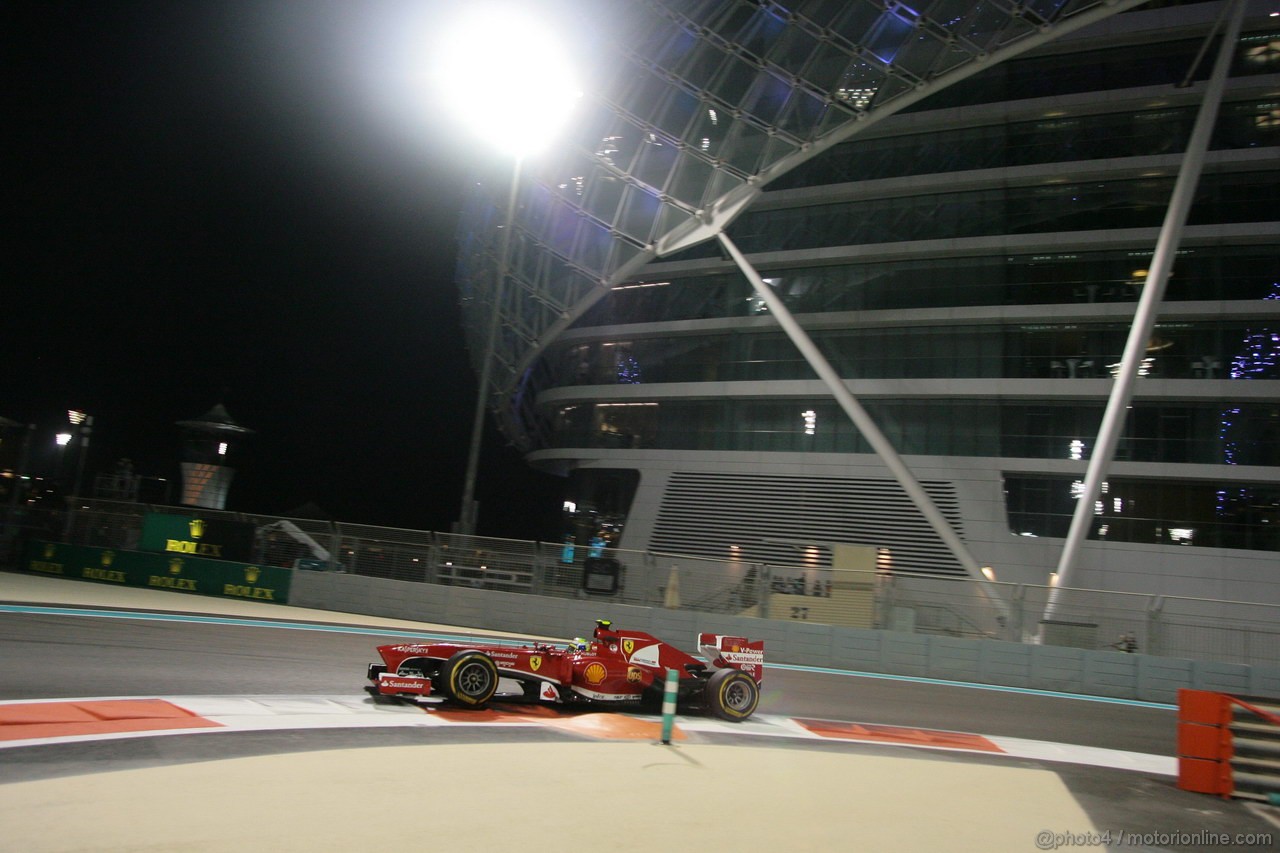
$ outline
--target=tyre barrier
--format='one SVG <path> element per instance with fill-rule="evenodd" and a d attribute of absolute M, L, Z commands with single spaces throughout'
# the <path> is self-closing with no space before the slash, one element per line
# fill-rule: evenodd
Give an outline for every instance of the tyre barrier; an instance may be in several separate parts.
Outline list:
<path fill-rule="evenodd" d="M 1245 697 L 1207 691 L 1180 689 L 1178 695 L 1178 787 L 1183 790 L 1280 804 L 1280 699 Z"/>

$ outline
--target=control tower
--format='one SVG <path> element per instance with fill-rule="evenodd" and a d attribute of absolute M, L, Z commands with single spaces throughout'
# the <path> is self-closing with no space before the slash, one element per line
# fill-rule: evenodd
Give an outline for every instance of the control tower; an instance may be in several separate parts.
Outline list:
<path fill-rule="evenodd" d="M 220 510 L 225 508 L 227 493 L 236 470 L 228 464 L 233 443 L 255 432 L 235 422 L 220 402 L 207 412 L 194 419 L 179 421 L 176 425 L 183 429 L 182 486 L 181 505 Z"/>

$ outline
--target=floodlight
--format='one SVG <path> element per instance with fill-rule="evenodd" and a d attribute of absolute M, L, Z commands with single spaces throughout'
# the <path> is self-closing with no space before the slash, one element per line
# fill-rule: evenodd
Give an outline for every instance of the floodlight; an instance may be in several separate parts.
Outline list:
<path fill-rule="evenodd" d="M 521 7 L 504 5 L 485 5 L 472 8 L 448 27 L 437 56 L 434 78 L 443 101 L 465 126 L 500 149 L 519 157 L 535 153 L 551 141 L 567 119 L 582 92 L 556 31 Z"/>

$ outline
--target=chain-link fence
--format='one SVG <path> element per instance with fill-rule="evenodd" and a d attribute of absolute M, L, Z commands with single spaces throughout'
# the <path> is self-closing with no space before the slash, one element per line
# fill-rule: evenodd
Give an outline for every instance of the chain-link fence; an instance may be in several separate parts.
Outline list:
<path fill-rule="evenodd" d="M 1180 658 L 1248 664 L 1280 665 L 1280 605 L 1077 589 L 1061 589 L 1049 617 L 1045 615 L 1051 587 L 1027 584 L 979 583 L 959 577 L 765 564 L 589 546 L 536 542 L 203 510 L 199 517 L 247 522 L 255 527 L 252 562 L 307 571 L 336 571 L 378 578 L 626 604 L 904 632 L 1143 653 Z M 191 514 L 189 509 L 109 501 L 84 502 L 73 512 L 25 516 L 23 525 L 6 528 L 7 562 L 14 562 L 24 538 L 41 539 L 129 550 L 138 547 L 147 513 Z"/>

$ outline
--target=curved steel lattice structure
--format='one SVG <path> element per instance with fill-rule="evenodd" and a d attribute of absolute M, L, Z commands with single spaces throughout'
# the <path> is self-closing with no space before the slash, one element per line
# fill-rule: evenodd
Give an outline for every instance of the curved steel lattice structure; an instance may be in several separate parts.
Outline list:
<path fill-rule="evenodd" d="M 486 356 L 492 311 L 499 312 L 487 397 L 507 438 L 524 450 L 533 445 L 530 370 L 544 349 L 613 286 L 635 276 L 645 263 L 712 238 L 752 202 L 767 183 L 877 121 L 993 64 L 1147 1 L 1037 0 L 935 0 L 914 6 L 895 0 L 799 0 L 789 4 L 736 0 L 602 0 L 591 5 L 604 48 L 593 51 L 592 87 L 558 150 L 523 166 L 512 212 L 508 210 L 509 177 L 478 185 L 462 218 L 458 275 L 469 347 L 477 368 Z M 509 211 L 513 227 L 506 241 L 502 236 Z"/>

